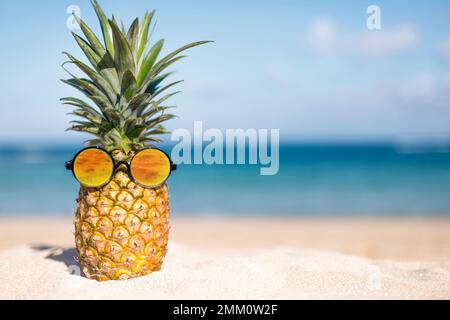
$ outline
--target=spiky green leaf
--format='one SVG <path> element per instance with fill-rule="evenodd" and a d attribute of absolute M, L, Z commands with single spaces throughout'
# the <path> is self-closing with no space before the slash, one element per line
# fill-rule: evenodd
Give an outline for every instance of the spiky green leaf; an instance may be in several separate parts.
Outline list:
<path fill-rule="evenodd" d="M 146 12 L 143 19 L 139 32 L 138 43 L 137 57 L 137 61 L 140 61 L 147 46 L 149 39 L 149 33 L 150 25 L 153 19 L 155 11 L 150 12 L 150 13 Z"/>
<path fill-rule="evenodd" d="M 134 76 L 131 71 L 127 70 L 124 75 L 122 80 L 121 89 L 121 93 L 125 98 L 127 102 L 131 100 L 136 90 L 136 80 Z"/>
<path fill-rule="evenodd" d="M 155 44 L 149 51 L 146 56 L 143 62 L 137 78 L 137 83 L 140 88 L 141 85 L 147 77 L 152 68 L 155 63 L 157 58 L 161 51 L 164 44 L 164 39 L 162 39 L 155 43 Z"/>
<path fill-rule="evenodd" d="M 110 54 L 113 59 L 115 55 L 115 51 L 112 32 L 110 25 L 106 16 L 102 9 L 96 0 L 91 0 L 92 4 L 94 8 L 100 23 L 106 48 Z"/>
<path fill-rule="evenodd" d="M 136 18 L 131 25 L 128 31 L 126 38 L 129 44 L 131 51 L 132 51 L 136 61 L 137 56 L 139 31 L 139 20 L 140 19 Z"/>
<path fill-rule="evenodd" d="M 89 43 L 94 50 L 97 55 L 101 57 L 105 55 L 106 54 L 106 50 L 100 41 L 97 37 L 85 22 L 79 17 L 75 15 L 74 15 L 76 20 L 80 26 L 81 29 L 83 33 L 86 37 Z"/>
<path fill-rule="evenodd" d="M 130 71 L 134 74 L 135 69 L 135 65 L 132 52 L 128 43 L 126 39 L 119 29 L 116 23 L 109 19 L 110 28 L 111 26 L 114 42 L 115 53 L 115 57 L 114 61 L 120 80 L 122 78 L 126 71 Z"/>
<path fill-rule="evenodd" d="M 115 68 L 114 63 L 109 53 L 105 53 L 103 57 L 98 55 L 95 51 L 84 39 L 77 35 L 78 34 L 73 33 L 74 38 L 90 62 L 93 67 L 109 82 L 113 89 L 117 92 L 120 88 L 118 75 Z"/>
<path fill-rule="evenodd" d="M 82 62 L 77 59 L 71 55 L 67 53 L 65 53 L 72 63 L 73 63 L 91 79 L 94 85 L 102 91 L 109 99 L 112 104 L 115 104 L 117 96 L 114 90 L 111 86 L 109 82 L 104 79 L 99 73 L 97 73 Z"/>

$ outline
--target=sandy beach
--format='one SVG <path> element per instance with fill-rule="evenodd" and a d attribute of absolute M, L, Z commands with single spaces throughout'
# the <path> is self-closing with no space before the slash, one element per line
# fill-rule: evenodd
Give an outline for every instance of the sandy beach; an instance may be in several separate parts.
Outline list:
<path fill-rule="evenodd" d="M 73 244 L 71 218 L 0 218 L 0 298 L 5 299 L 336 299 L 450 299 L 450 219 L 441 218 L 429 219 L 411 218 L 325 219 L 201 218 L 176 218 L 172 220 L 171 238 L 168 253 L 162 271 L 143 278 L 120 282 L 97 283 L 79 275 Z"/>

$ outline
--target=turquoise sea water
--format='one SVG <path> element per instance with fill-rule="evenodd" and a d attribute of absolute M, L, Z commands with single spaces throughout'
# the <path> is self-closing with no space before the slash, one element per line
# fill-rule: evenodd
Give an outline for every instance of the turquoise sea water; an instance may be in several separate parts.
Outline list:
<path fill-rule="evenodd" d="M 275 176 L 259 176 L 259 166 L 227 166 L 183 165 L 170 177 L 172 215 L 199 214 L 221 214 L 234 215 L 246 214 L 275 215 L 279 214 L 308 215 L 450 215 L 450 153 L 444 151 L 436 152 L 424 150 L 409 152 L 403 152 L 391 145 L 282 145 L 280 152 L 280 173 Z M 72 158 L 79 146 L 49 147 L 24 147 L 4 146 L 0 148 L 0 215 L 72 215 L 78 186 L 71 173 L 64 170 L 64 162 Z"/>

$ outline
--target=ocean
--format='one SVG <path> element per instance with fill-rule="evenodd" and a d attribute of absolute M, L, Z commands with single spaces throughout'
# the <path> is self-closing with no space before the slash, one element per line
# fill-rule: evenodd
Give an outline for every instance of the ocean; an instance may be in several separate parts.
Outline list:
<path fill-rule="evenodd" d="M 172 215 L 255 215 L 272 216 L 283 215 L 306 216 L 363 216 L 382 215 L 407 216 L 450 215 L 450 154 L 447 149 L 403 149 L 391 144 L 379 145 L 285 144 L 280 146 L 280 170 L 276 176 L 260 176 L 260 166 L 248 165 L 180 165 L 169 181 L 171 196 Z M 20 147 L 12 146 L 0 146 L 0 216 L 27 216 L 56 215 L 73 216 L 74 200 L 77 195 L 78 185 L 71 173 L 64 168 L 65 161 L 70 160 L 81 147 L 74 145 L 53 147 L 45 146 Z"/>

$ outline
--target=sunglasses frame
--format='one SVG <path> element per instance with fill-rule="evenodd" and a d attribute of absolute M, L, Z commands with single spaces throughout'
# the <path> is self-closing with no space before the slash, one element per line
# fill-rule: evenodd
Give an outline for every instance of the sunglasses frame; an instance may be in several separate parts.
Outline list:
<path fill-rule="evenodd" d="M 92 146 L 94 147 L 88 147 L 81 150 L 74 156 L 72 160 L 66 162 L 65 165 L 66 170 L 70 170 L 77 181 L 83 186 L 87 188 L 100 188 L 108 184 L 113 179 L 114 175 L 117 170 L 121 165 L 125 165 L 127 168 L 127 172 L 133 182 L 138 185 L 144 188 L 156 188 L 164 185 L 171 175 L 173 171 L 177 171 L 177 165 L 173 163 L 169 155 L 164 151 L 160 149 L 156 148 L 145 148 L 140 150 L 133 156 L 129 162 L 125 161 L 120 161 L 116 162 L 112 155 L 106 150 L 100 147 Z M 110 176 L 107 181 L 103 184 L 98 186 L 90 186 L 86 185 L 79 181 L 75 174 L 74 169 L 74 165 L 75 161 L 80 154 L 91 149 L 99 150 L 106 153 L 110 158 L 113 164 L 113 169 Z M 169 161 L 170 165 L 170 171 L 167 177 L 161 184 L 153 186 L 147 186 L 140 183 L 135 179 L 132 173 L 131 168 L 131 164 L 136 156 L 141 152 L 146 150 L 156 150 L 162 152 L 166 156 Z"/>

